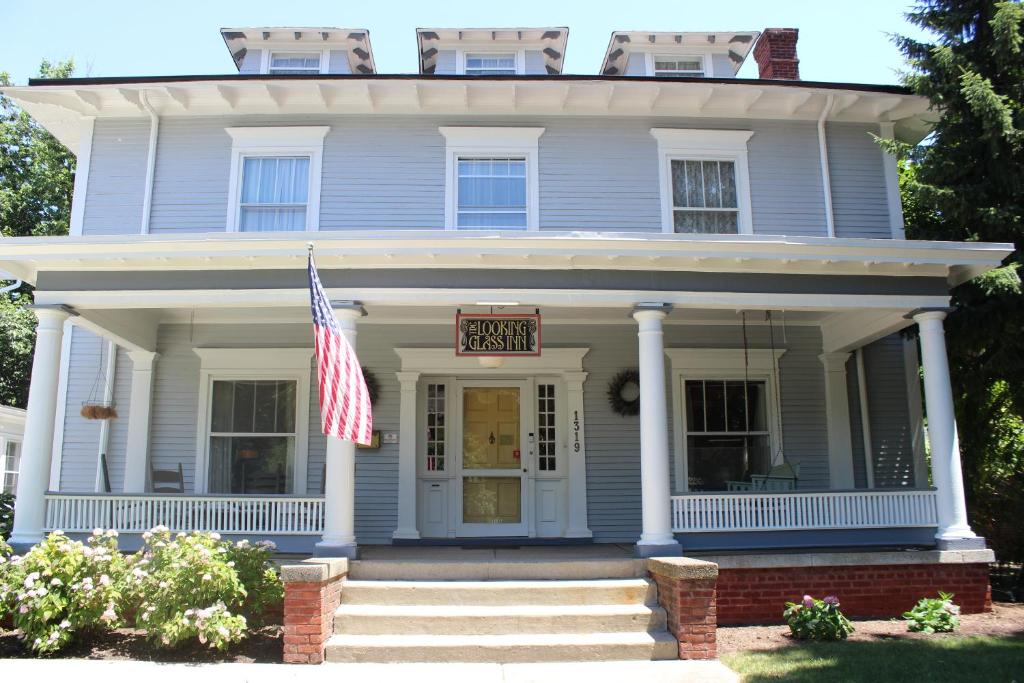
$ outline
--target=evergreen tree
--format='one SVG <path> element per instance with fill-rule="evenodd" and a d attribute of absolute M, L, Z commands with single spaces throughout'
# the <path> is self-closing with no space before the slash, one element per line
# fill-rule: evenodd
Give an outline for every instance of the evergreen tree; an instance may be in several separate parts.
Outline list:
<path fill-rule="evenodd" d="M 939 118 L 932 135 L 920 146 L 907 150 L 901 180 L 909 238 L 1002 242 L 1014 243 L 1015 251 L 1002 267 L 953 290 L 953 309 L 946 326 L 969 506 L 979 532 L 989 536 L 1002 560 L 1024 560 L 1024 425 L 1024 297 L 1021 285 L 1024 214 L 1024 9 L 1019 1 L 969 0 L 922 0 L 907 16 L 910 22 L 931 32 L 930 43 L 899 36 L 896 40 L 909 65 L 904 82 L 917 93 L 930 99 Z"/>

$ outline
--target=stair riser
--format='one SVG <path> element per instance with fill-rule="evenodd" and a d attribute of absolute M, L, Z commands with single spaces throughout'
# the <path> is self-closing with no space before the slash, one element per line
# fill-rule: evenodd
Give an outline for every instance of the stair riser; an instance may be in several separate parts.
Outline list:
<path fill-rule="evenodd" d="M 581 587 L 565 588 L 556 583 L 549 587 L 505 588 L 498 586 L 466 587 L 454 582 L 451 587 L 423 587 L 411 586 L 403 587 L 367 585 L 354 586 L 348 583 L 342 587 L 342 604 L 365 605 L 461 605 L 504 606 L 530 604 L 537 605 L 620 605 L 652 603 L 656 601 L 652 587 L 645 584 L 616 587 Z"/>
<path fill-rule="evenodd" d="M 505 663 L 524 662 L 645 660 L 669 660 L 678 658 L 678 645 L 673 641 L 661 641 L 642 645 L 635 644 L 571 645 L 539 646 L 471 647 L 414 647 L 375 647 L 327 646 L 325 659 L 329 662 L 363 662 L 386 663 L 467 662 Z"/>
<path fill-rule="evenodd" d="M 350 563 L 349 578 L 354 580 L 425 581 L 454 580 L 471 581 L 494 580 L 583 580 L 639 578 L 645 576 L 646 568 L 643 560 L 612 560 L 565 562 L 449 562 L 427 563 L 412 561 L 407 562 L 391 560 L 385 561 L 360 560 Z"/>
<path fill-rule="evenodd" d="M 335 617 L 335 634 L 382 635 L 392 634 L 415 635 L 492 635 L 527 633 L 581 633 L 642 632 L 665 629 L 665 615 L 663 610 L 657 609 L 648 614 L 639 614 L 571 616 L 546 615 L 542 616 L 510 616 L 494 617 L 472 616 L 414 617 L 395 615 L 348 615 L 340 614 Z"/>

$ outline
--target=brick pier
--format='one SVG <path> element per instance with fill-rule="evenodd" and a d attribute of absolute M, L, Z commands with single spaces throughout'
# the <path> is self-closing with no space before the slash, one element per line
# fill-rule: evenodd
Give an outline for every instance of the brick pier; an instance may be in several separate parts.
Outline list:
<path fill-rule="evenodd" d="M 323 662 L 325 644 L 333 633 L 333 618 L 341 600 L 342 582 L 348 571 L 347 559 L 309 559 L 300 564 L 283 566 L 281 575 L 285 588 L 284 611 L 283 659 L 285 663 L 319 664 Z"/>

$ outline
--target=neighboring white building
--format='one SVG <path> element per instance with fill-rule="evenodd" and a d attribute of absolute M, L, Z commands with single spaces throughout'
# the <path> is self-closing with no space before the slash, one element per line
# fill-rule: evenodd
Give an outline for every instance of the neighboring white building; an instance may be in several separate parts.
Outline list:
<path fill-rule="evenodd" d="M 257 27 L 222 30 L 238 75 L 41 79 L 2 90 L 78 155 L 70 236 L 0 239 L 0 267 L 33 284 L 40 319 L 13 541 L 28 545 L 52 527 L 77 532 L 114 525 L 126 540 L 156 523 L 274 539 L 285 550 L 353 556 L 358 545 L 501 543 L 626 543 L 643 555 L 714 549 L 879 546 L 977 547 L 983 543 L 968 527 L 942 324 L 951 288 L 999 264 L 1013 245 L 905 240 L 895 164 L 873 136 L 918 143 L 935 121 L 928 101 L 899 86 L 798 81 L 795 30 L 715 32 L 615 32 L 598 75 L 563 74 L 568 28 L 419 29 L 420 74 L 378 74 L 366 29 Z M 360 450 L 319 434 L 306 271 L 307 242 L 315 244 L 321 278 L 380 393 L 373 411 L 380 445 Z M 932 469 L 924 458 L 917 348 L 897 333 L 920 325 Z M 78 413 L 98 385 L 119 416 L 110 421 L 86 421 Z M 763 77 L 735 78 L 752 52 Z"/>
<path fill-rule="evenodd" d="M 25 423 L 25 413 L 23 409 L 5 406 L 0 406 L 0 455 L 3 459 L 2 493 L 12 494 L 16 492 L 21 455 L 21 447 L 23 439 Z"/>

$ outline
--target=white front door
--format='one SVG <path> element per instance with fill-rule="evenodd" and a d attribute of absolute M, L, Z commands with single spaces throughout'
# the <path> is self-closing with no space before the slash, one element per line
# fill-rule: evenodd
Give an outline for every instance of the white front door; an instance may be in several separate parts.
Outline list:
<path fill-rule="evenodd" d="M 454 437 L 456 477 L 455 483 L 457 536 L 529 536 L 533 494 L 528 484 L 530 467 L 533 460 L 532 445 L 532 383 L 525 380 L 464 380 L 456 383 L 456 420 Z"/>

